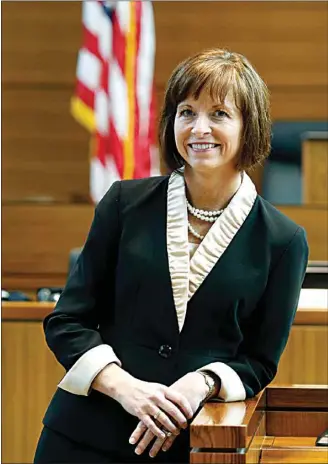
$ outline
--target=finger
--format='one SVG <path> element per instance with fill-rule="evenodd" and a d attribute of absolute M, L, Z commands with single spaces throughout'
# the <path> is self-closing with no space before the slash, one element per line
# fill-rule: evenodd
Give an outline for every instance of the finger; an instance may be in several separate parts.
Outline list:
<path fill-rule="evenodd" d="M 145 424 L 141 421 L 140 421 L 137 426 L 136 428 L 131 435 L 129 439 L 129 443 L 132 444 L 133 444 L 137 443 L 144 433 L 146 432 L 147 428 Z"/>
<path fill-rule="evenodd" d="M 148 429 L 156 436 L 159 438 L 165 438 L 165 434 L 164 433 L 161 429 L 154 421 L 149 415 L 145 415 L 140 417 L 141 420 L 146 427 Z M 160 414 L 163 415 L 165 414 Z"/>
<path fill-rule="evenodd" d="M 168 437 L 167 438 L 164 443 L 162 447 L 162 449 L 164 452 L 169 450 L 174 442 L 177 436 L 173 435 L 172 435 Z"/>
<path fill-rule="evenodd" d="M 187 419 L 191 419 L 193 416 L 193 411 L 191 406 L 188 400 L 185 396 L 178 392 L 173 389 L 175 388 L 168 388 L 165 392 L 165 397 L 179 407 Z"/>
<path fill-rule="evenodd" d="M 156 422 L 160 424 L 160 427 L 174 434 L 178 434 L 181 427 L 187 427 L 187 422 L 186 418 L 182 415 L 182 420 L 180 419 L 180 424 L 176 418 L 180 418 L 178 409 L 174 404 L 164 398 L 159 401 L 159 405 L 162 410 L 160 414 L 156 416 Z M 179 425 L 177 425 L 172 421 L 173 417 Z M 181 411 L 180 414 L 181 416 Z"/>
<path fill-rule="evenodd" d="M 178 394 L 178 398 L 175 394 L 176 392 L 173 393 L 173 395 L 167 391 L 165 393 L 165 397 L 159 399 L 159 405 L 163 411 L 165 411 L 167 418 L 161 414 L 158 419 L 164 427 L 167 430 L 175 434 L 179 429 L 183 428 L 187 428 L 188 424 L 188 418 L 179 408 L 174 402 L 174 400 L 178 400 L 180 396 L 186 401 L 189 407 L 189 401 L 185 399 L 182 395 Z M 174 423 L 174 425 L 179 426 L 174 429 L 168 423 L 167 419 Z M 173 400 L 167 398 L 166 395 L 167 395 L 173 398 Z M 182 404 L 185 403 L 181 399 Z M 190 408 L 192 413 L 191 406 Z"/>
<path fill-rule="evenodd" d="M 148 429 L 142 438 L 139 442 L 135 450 L 135 453 L 139 455 L 143 453 L 153 439 L 155 438 L 160 441 L 163 444 L 166 438 L 165 434 L 164 433 L 164 438 L 158 438 Z"/>
<path fill-rule="evenodd" d="M 157 438 L 154 443 L 149 453 L 149 456 L 153 458 L 154 457 L 156 456 L 161 449 L 170 438 L 170 441 L 173 436 L 175 440 L 177 435 L 174 435 L 170 434 L 169 437 L 168 437 L 164 440 Z"/>

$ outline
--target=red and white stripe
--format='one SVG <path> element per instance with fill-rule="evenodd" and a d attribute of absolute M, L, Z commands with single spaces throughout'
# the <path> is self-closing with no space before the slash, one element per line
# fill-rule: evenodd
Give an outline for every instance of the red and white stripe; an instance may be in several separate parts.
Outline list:
<path fill-rule="evenodd" d="M 152 5 L 149 1 L 136 2 L 124 1 L 115 2 L 85 1 L 82 3 L 83 13 L 83 45 L 79 52 L 77 67 L 77 78 L 76 93 L 72 100 L 72 112 L 75 118 L 93 134 L 90 167 L 90 188 L 92 200 L 97 203 L 115 180 L 146 177 L 159 174 L 159 164 L 156 149 L 154 154 L 155 139 L 154 134 L 154 74 L 155 40 L 154 21 Z M 103 4 L 113 9 L 112 20 L 103 8 Z"/>

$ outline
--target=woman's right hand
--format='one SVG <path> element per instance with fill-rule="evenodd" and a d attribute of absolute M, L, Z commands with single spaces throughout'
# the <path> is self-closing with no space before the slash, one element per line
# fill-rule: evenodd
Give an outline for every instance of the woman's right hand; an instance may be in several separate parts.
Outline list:
<path fill-rule="evenodd" d="M 160 427 L 178 436 L 180 428 L 186 428 L 188 424 L 187 420 L 191 418 L 193 413 L 190 403 L 184 395 L 162 384 L 143 381 L 135 378 L 122 369 L 114 363 L 107 366 L 97 375 L 91 387 L 111 397 L 120 403 L 125 410 L 131 414 L 139 418 L 147 428 L 151 430 L 157 437 L 165 439 L 165 435 Z"/>

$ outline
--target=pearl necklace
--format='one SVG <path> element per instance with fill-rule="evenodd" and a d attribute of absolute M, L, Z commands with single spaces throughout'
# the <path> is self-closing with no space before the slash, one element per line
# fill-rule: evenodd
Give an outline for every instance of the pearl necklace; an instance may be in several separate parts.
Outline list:
<path fill-rule="evenodd" d="M 218 217 L 222 214 L 223 210 L 209 211 L 204 210 L 195 208 L 190 204 L 188 200 L 186 200 L 187 202 L 187 207 L 189 212 L 195 217 L 201 220 L 208 222 L 215 222 Z"/>
<path fill-rule="evenodd" d="M 188 229 L 193 236 L 201 240 L 203 240 L 205 236 L 200 234 L 196 231 L 195 230 L 191 225 L 189 221 L 188 222 Z"/>
<path fill-rule="evenodd" d="M 195 217 L 201 220 L 208 222 L 215 222 L 218 217 L 223 213 L 223 209 L 214 211 L 209 211 L 195 208 L 189 203 L 188 199 L 186 199 L 187 203 L 187 208 L 190 213 L 191 214 Z M 201 240 L 203 240 L 205 236 L 198 233 L 191 225 L 189 219 L 188 222 L 188 229 L 193 236 Z"/>

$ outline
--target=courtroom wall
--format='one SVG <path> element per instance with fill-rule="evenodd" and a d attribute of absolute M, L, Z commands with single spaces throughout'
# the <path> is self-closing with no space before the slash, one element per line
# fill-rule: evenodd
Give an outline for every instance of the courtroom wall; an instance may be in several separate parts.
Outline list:
<path fill-rule="evenodd" d="M 2 2 L 2 71 L 3 127 L 2 158 L 3 201 L 33 200 L 37 197 L 62 202 L 88 201 L 89 166 L 88 161 L 88 134 L 74 121 L 69 112 L 69 101 L 74 89 L 77 52 L 82 42 L 81 15 L 81 2 L 24 2 Z M 254 64 L 269 86 L 272 96 L 272 111 L 274 119 L 327 119 L 327 51 L 328 19 L 326 4 L 322 2 L 156 2 L 154 8 L 157 46 L 155 77 L 159 108 L 165 84 L 174 66 L 188 55 L 204 48 L 215 46 L 226 47 L 245 54 Z"/>
<path fill-rule="evenodd" d="M 4 206 L 2 274 L 5 278 L 4 283 L 12 288 L 26 281 L 28 287 L 34 287 L 36 281 L 63 283 L 66 276 L 69 249 L 82 245 L 92 217 L 92 208 L 89 197 L 89 134 L 70 116 L 69 103 L 74 91 L 77 53 L 82 42 L 81 2 L 70 1 L 64 2 L 52 1 L 42 2 L 2 2 L 2 201 Z M 327 74 L 327 55 L 328 17 L 326 4 L 322 2 L 169 2 L 153 1 L 157 42 L 155 77 L 158 110 L 161 105 L 165 84 L 173 68 L 188 55 L 205 48 L 215 46 L 225 47 L 245 54 L 255 66 L 268 84 L 272 98 L 272 115 L 274 120 L 324 120 L 328 119 Z"/>

